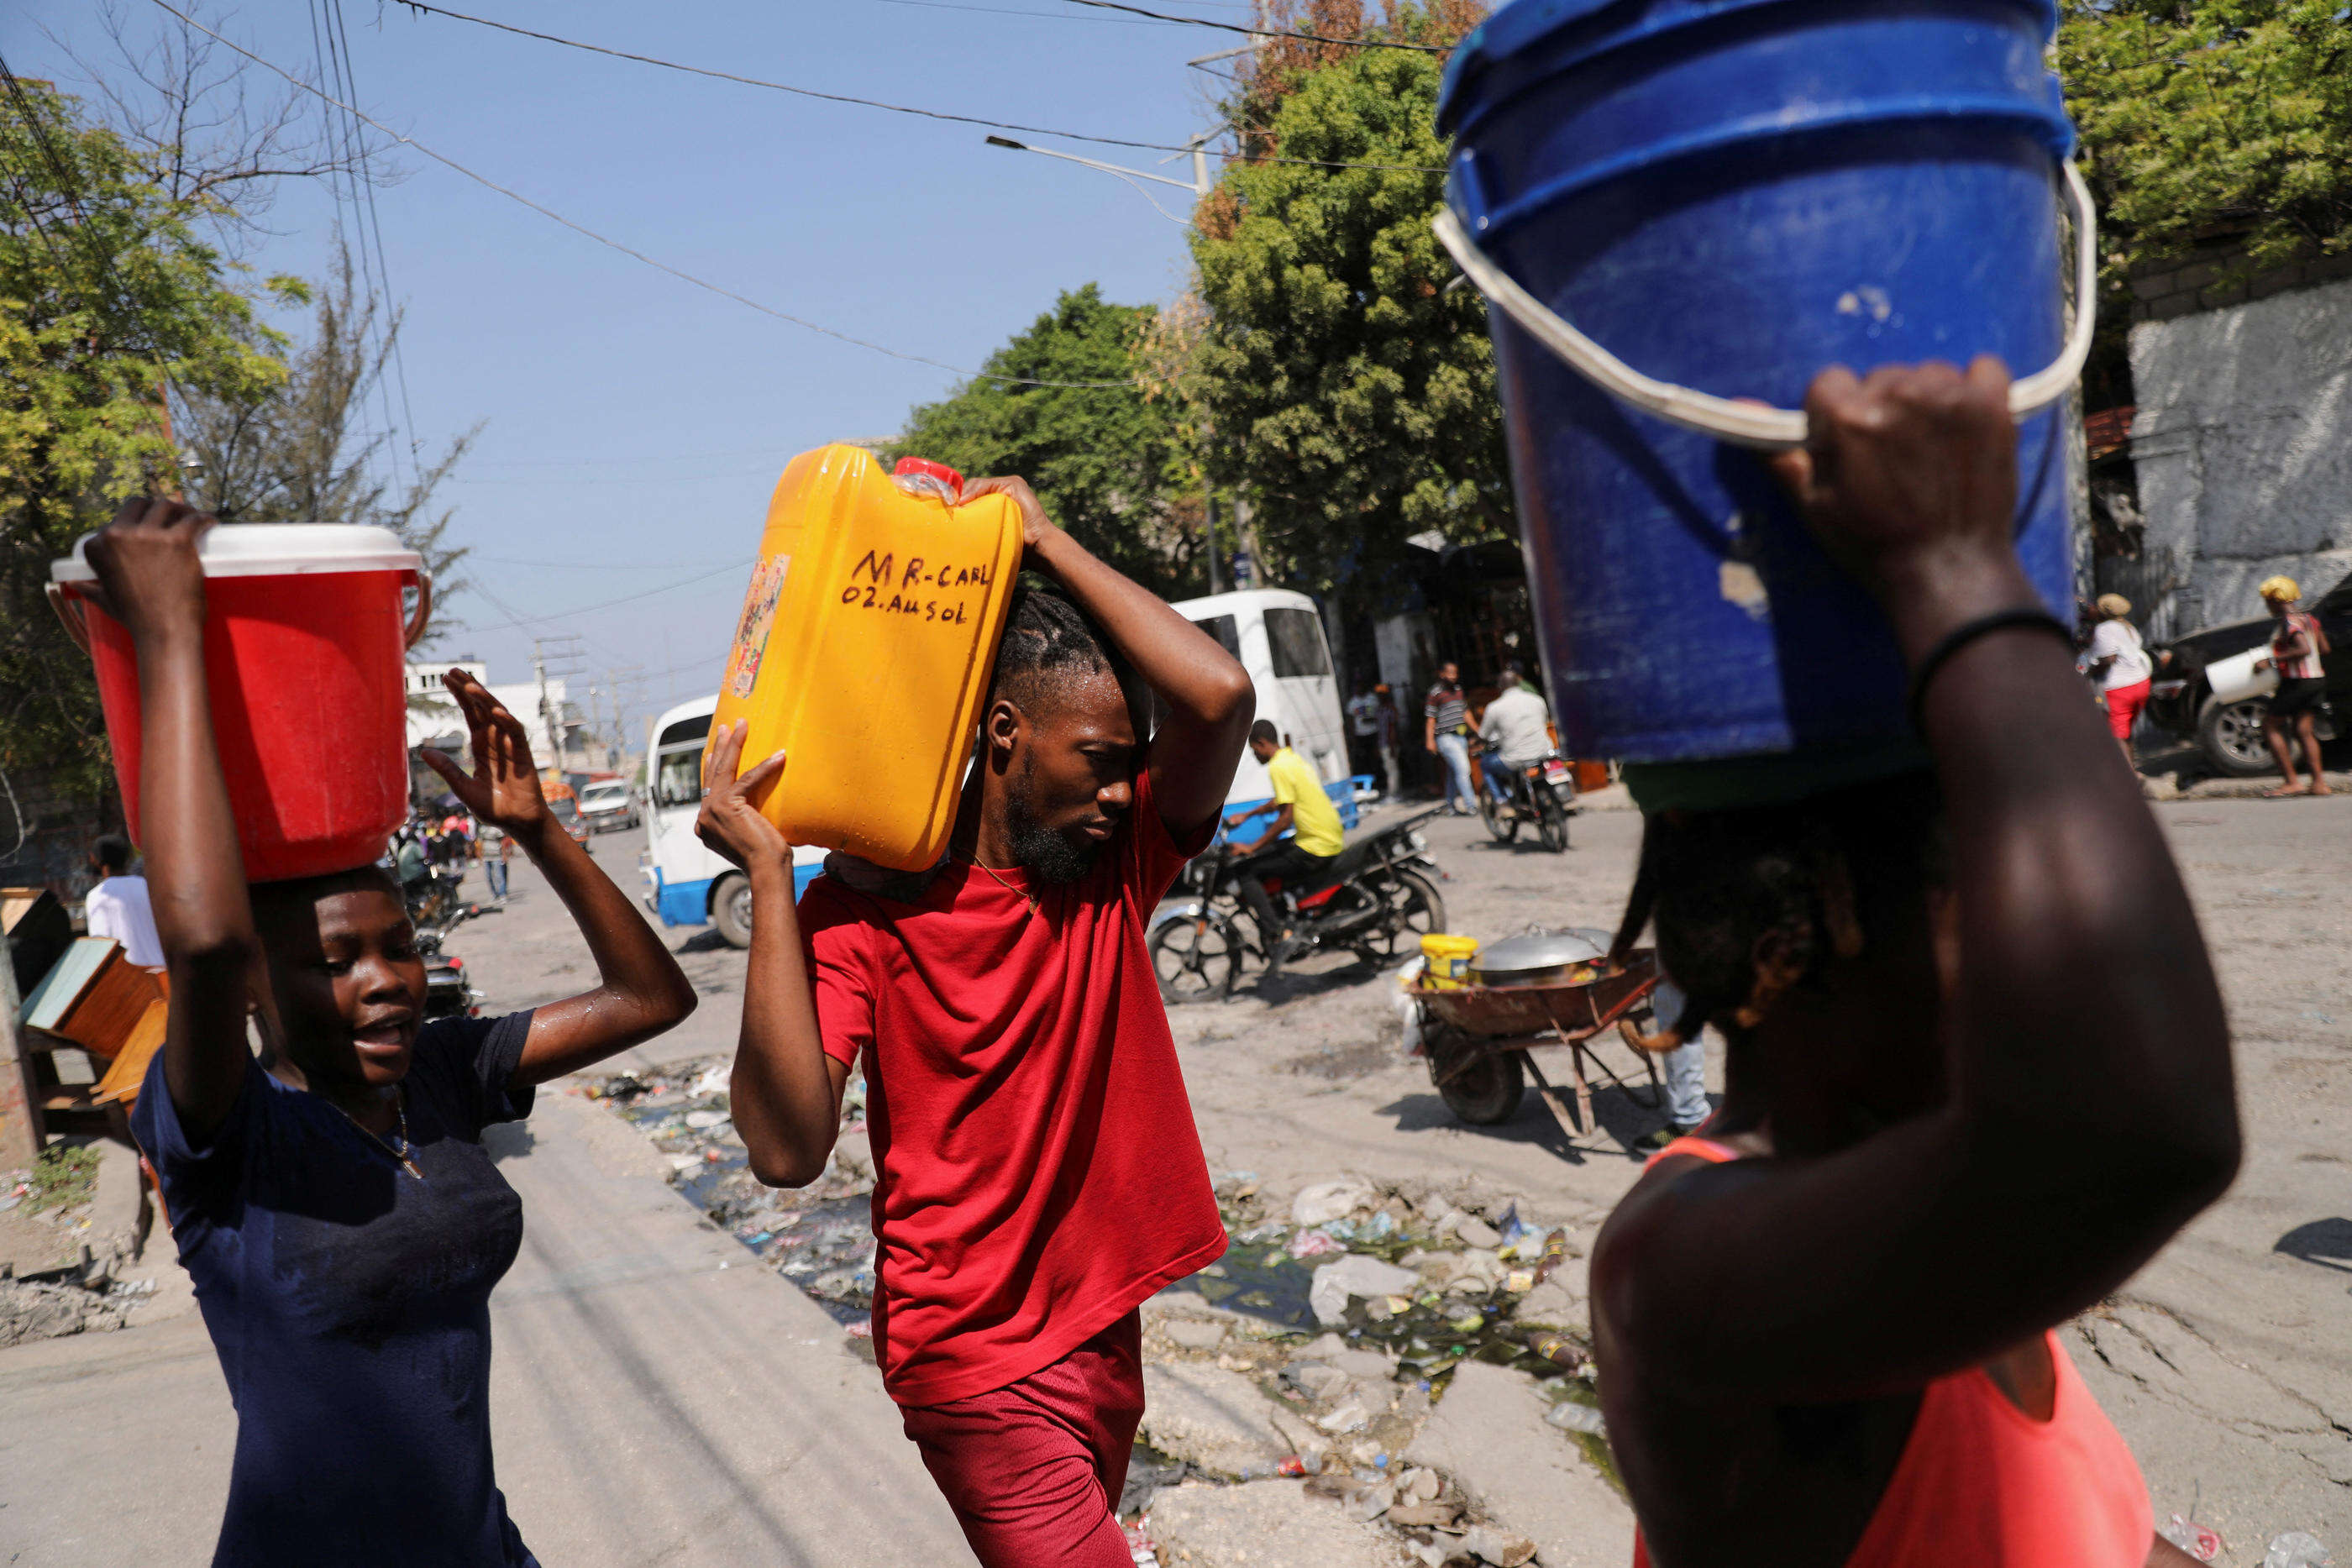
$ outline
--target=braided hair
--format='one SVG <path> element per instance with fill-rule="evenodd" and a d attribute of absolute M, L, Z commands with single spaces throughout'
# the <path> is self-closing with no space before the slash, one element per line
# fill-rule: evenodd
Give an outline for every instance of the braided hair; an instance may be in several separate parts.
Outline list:
<path fill-rule="evenodd" d="M 1662 811 L 1646 819 L 1635 883 L 1612 950 L 1622 956 L 1654 920 L 1659 964 L 1688 998 L 1680 1018 L 1661 1020 L 1676 1041 L 1693 1040 L 1710 1023 L 1736 1043 L 1752 1034 L 1785 989 L 1812 982 L 1829 956 L 1853 957 L 1917 900 L 1918 889 L 1948 883 L 1940 796 L 1933 775 L 1919 773 L 1785 804 L 1710 811 Z M 1759 943 L 1773 936 L 1786 961 L 1767 974 L 1758 964 Z"/>
<path fill-rule="evenodd" d="M 1150 706 L 1147 689 L 1100 627 L 1050 579 L 1024 571 L 1015 582 L 992 672 L 989 700 L 1006 699 L 1034 716 L 1073 683 L 1106 672 L 1116 679 L 1128 704 L 1139 742 L 1149 734 Z"/>

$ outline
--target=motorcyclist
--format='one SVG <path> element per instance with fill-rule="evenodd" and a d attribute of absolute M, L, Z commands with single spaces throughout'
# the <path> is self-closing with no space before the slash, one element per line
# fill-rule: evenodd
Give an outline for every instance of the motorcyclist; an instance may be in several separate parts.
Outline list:
<path fill-rule="evenodd" d="M 1240 868 L 1236 890 L 1252 913 L 1266 952 L 1268 977 L 1276 977 L 1298 949 L 1295 931 L 1283 924 L 1265 883 L 1269 879 L 1292 887 L 1311 886 L 1327 872 L 1344 846 L 1344 831 L 1339 813 L 1311 767 L 1292 749 L 1282 745 L 1278 731 L 1269 720 L 1255 720 L 1247 737 L 1251 753 L 1267 768 L 1276 809 L 1270 826 L 1257 840 L 1239 851 L 1247 860 Z M 1223 824 L 1229 831 L 1264 810 L 1255 807 L 1230 814 Z M 1285 831 L 1294 832 L 1290 841 L 1276 843 Z"/>
<path fill-rule="evenodd" d="M 1515 661 L 1503 664 L 1498 682 L 1502 692 L 1486 707 L 1479 727 L 1480 737 L 1492 748 L 1493 761 L 1484 768 L 1487 787 L 1498 803 L 1510 804 L 1514 796 L 1507 781 L 1555 752 L 1549 727 L 1550 715 L 1543 698 L 1526 684 L 1522 668 Z"/>

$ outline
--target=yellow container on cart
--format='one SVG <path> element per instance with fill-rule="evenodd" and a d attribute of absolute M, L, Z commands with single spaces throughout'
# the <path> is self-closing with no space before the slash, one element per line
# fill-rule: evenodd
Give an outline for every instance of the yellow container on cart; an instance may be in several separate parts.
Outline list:
<path fill-rule="evenodd" d="M 1470 961 L 1478 952 L 1480 944 L 1474 938 L 1433 932 L 1421 937 L 1421 947 L 1426 962 L 1424 973 L 1427 985 L 1436 988 L 1458 988 L 1464 985 Z"/>
<path fill-rule="evenodd" d="M 865 449 L 836 444 L 794 457 L 778 481 L 713 716 L 713 733 L 747 719 L 746 766 L 782 749 L 788 755 L 782 777 L 757 804 L 792 842 L 843 851 L 885 867 L 912 872 L 934 865 L 946 845 L 1023 549 L 1019 509 L 1002 495 L 950 506 L 944 495 L 961 481 L 903 488 Z M 937 465 L 901 464 L 934 475 L 955 476 Z"/>

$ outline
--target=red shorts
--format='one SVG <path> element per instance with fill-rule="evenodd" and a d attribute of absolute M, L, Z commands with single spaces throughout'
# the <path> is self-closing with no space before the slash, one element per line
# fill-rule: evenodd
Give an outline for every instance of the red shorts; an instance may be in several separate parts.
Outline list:
<path fill-rule="evenodd" d="M 2120 741 L 2128 739 L 2135 722 L 2148 702 L 2152 687 L 2152 679 L 2144 679 L 2133 685 L 2107 690 L 2104 695 L 2111 734 Z"/>
<path fill-rule="evenodd" d="M 1116 1514 L 1135 1434 L 1144 1407 L 1138 1312 L 1130 1312 L 1052 1364 L 1007 1386 L 936 1406 L 904 1407 L 904 1425 L 984 1568 L 1025 1568 L 1048 1563 L 1081 1568 L 1133 1568 Z"/>

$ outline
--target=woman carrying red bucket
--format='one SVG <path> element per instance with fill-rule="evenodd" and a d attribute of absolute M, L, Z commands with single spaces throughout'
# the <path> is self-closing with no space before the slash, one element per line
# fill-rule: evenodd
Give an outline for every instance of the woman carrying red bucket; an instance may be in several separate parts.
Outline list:
<path fill-rule="evenodd" d="M 481 1146 L 484 1127 L 528 1114 L 534 1086 L 662 1032 L 691 1012 L 696 994 L 630 903 L 546 811 L 521 727 L 478 683 L 455 671 L 446 678 L 472 730 L 473 773 L 427 754 L 461 802 L 522 846 L 577 921 L 600 972 L 595 990 L 522 1014 L 423 1023 L 425 973 L 397 887 L 372 863 L 249 886 L 215 732 L 206 667 L 206 586 L 197 542 L 214 520 L 161 499 L 131 503 L 84 549 L 104 607 L 136 652 L 142 846 L 172 985 L 169 1030 L 138 1103 L 133 1131 L 161 1176 L 165 1206 L 238 1413 L 238 1436 L 215 1564 L 457 1565 L 511 1568 L 532 1563 L 494 1482 L 488 1406 L 488 1295 L 520 1245 L 520 1203 Z M 247 1012 L 261 1019 L 262 1055 L 247 1049 Z M 310 781 L 278 776 L 271 788 L 299 793 Z"/>

